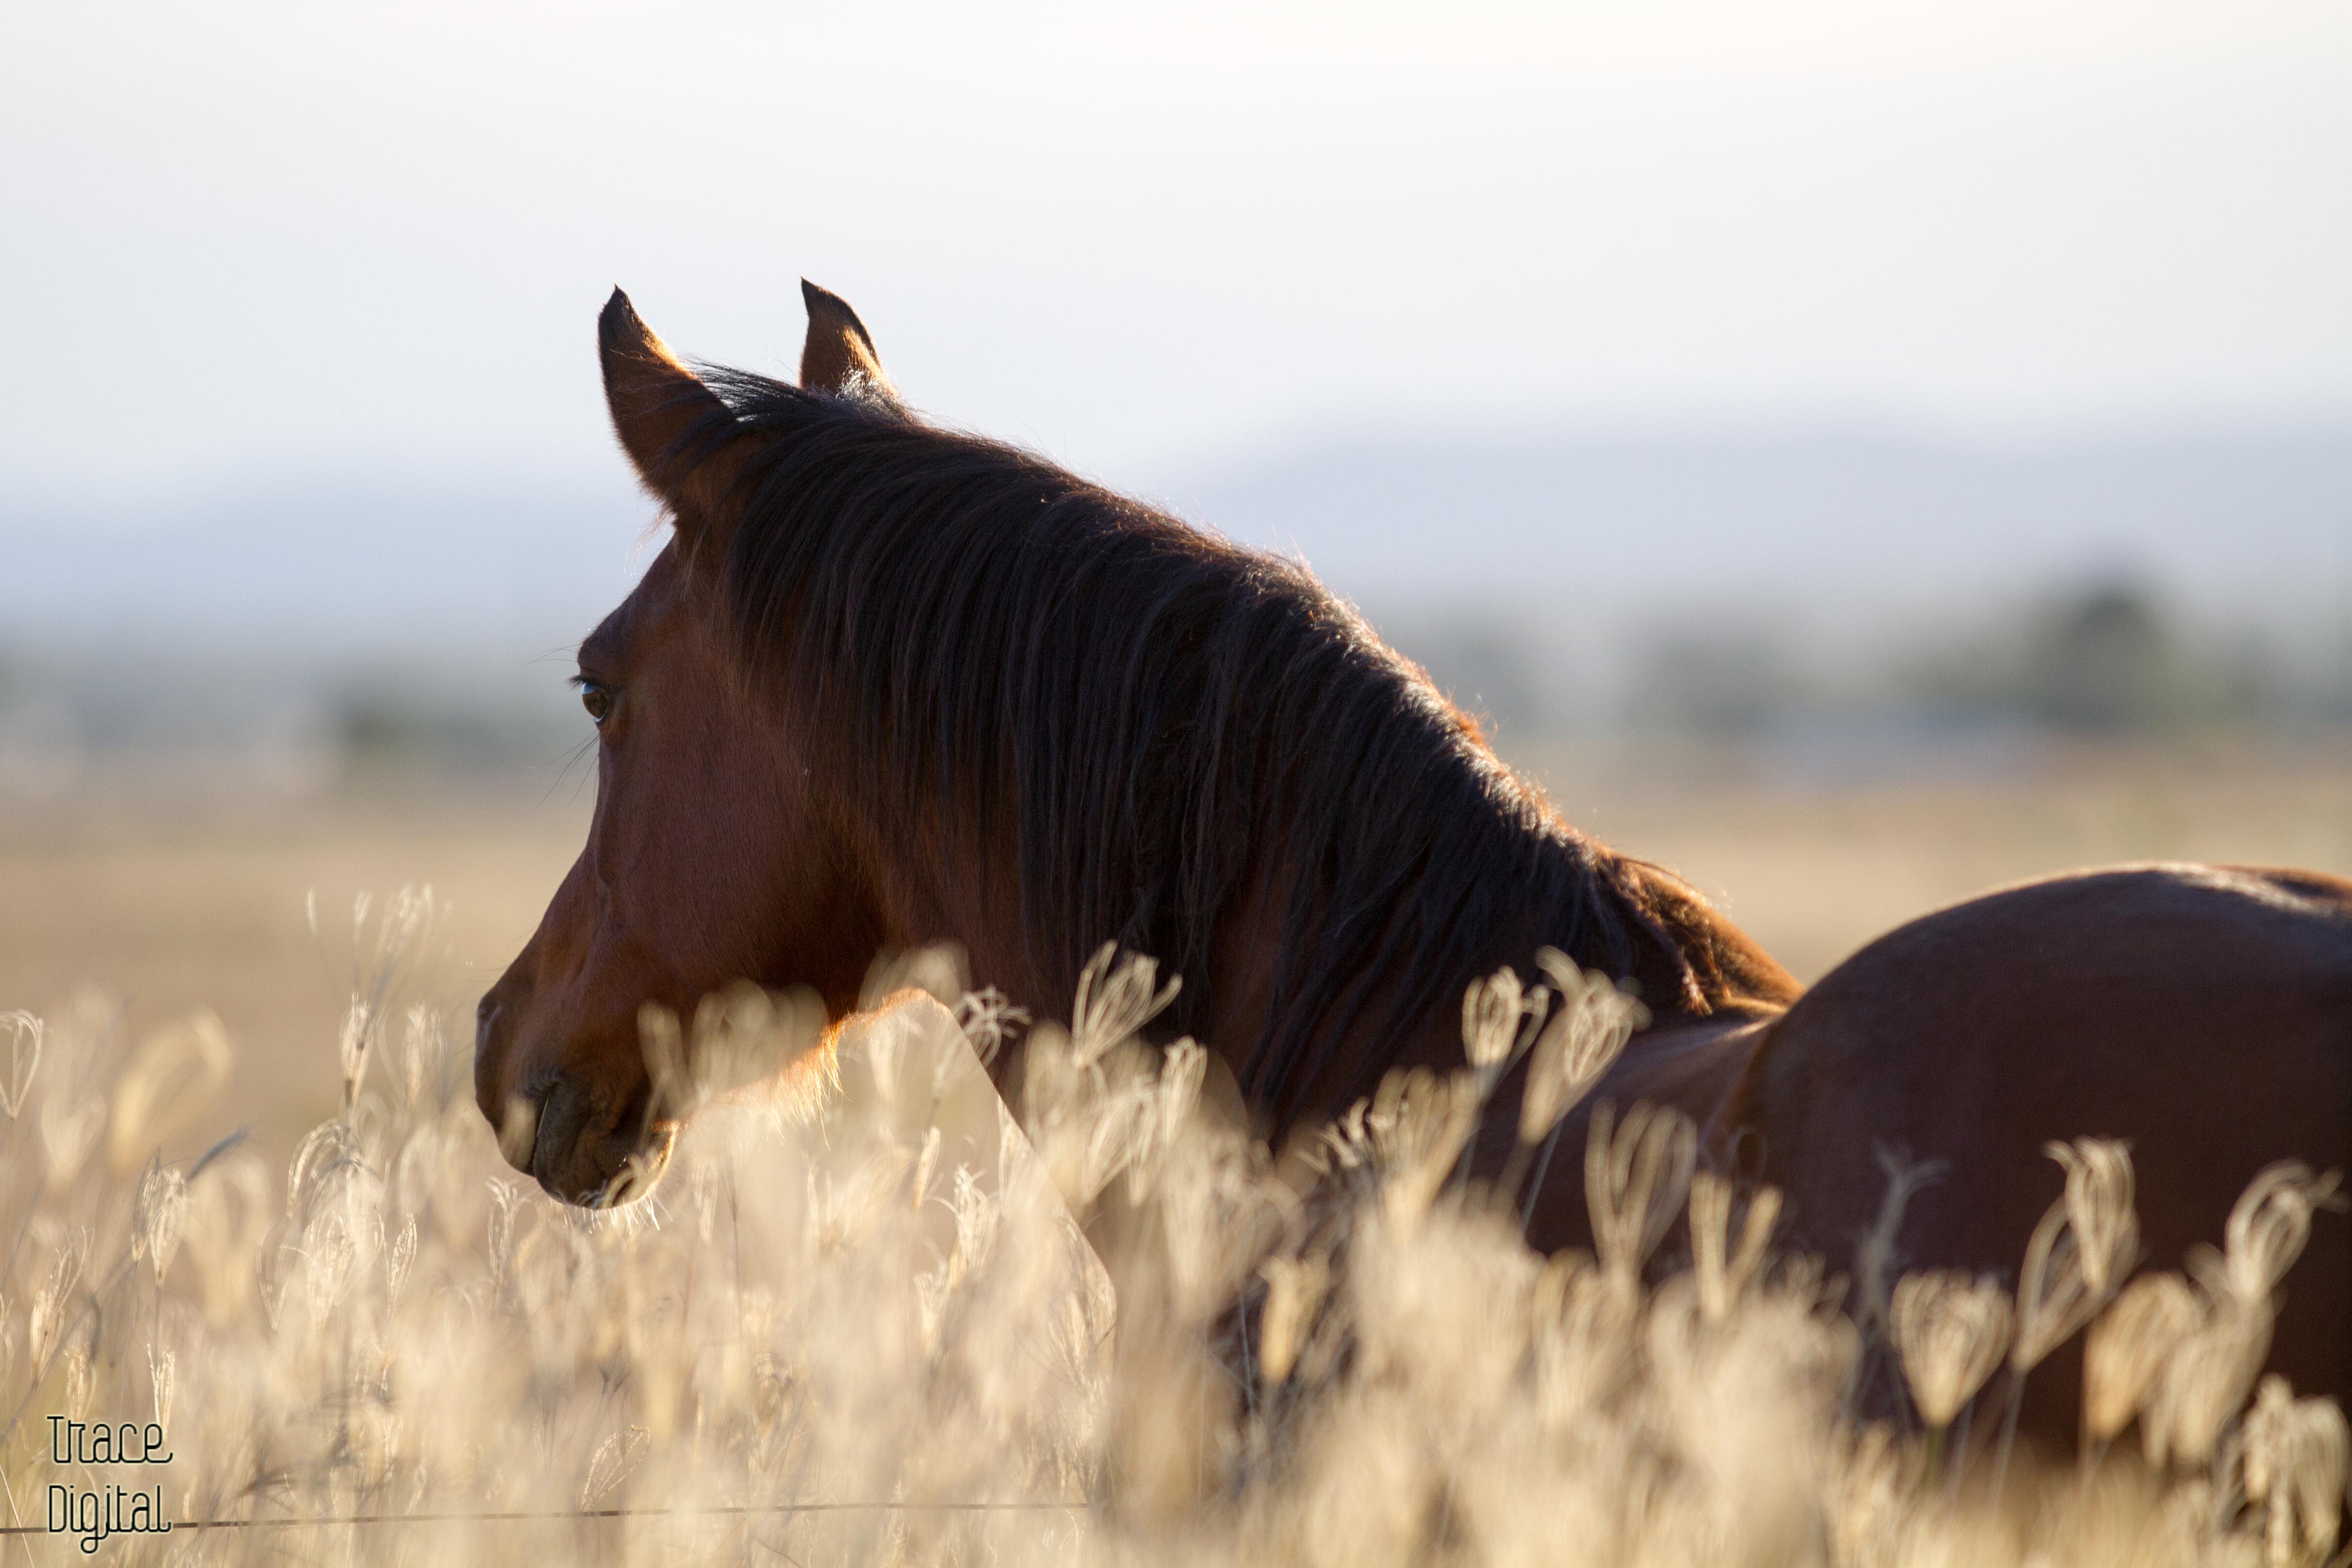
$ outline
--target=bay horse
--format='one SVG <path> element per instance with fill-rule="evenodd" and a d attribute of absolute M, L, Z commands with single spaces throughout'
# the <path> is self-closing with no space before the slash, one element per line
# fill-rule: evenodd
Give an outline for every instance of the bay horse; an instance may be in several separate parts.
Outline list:
<path fill-rule="evenodd" d="M 1849 1270 L 1883 1199 L 1883 1149 L 1944 1167 L 1904 1216 L 1899 1263 L 2011 1272 L 2063 1179 L 2042 1145 L 2084 1134 L 2130 1139 L 2139 1176 L 2145 1256 L 2164 1266 L 2219 1234 L 2236 1194 L 2272 1160 L 2352 1169 L 2352 883 L 2311 872 L 2164 865 L 2055 876 L 1933 912 L 1869 944 L 1808 990 L 1680 879 L 1581 836 L 1498 759 L 1473 723 L 1300 565 L 1229 543 L 1017 448 L 922 422 L 901 401 L 855 311 L 804 283 L 809 319 L 799 384 L 680 363 L 616 289 L 600 318 L 601 372 L 618 440 L 673 527 L 640 584 L 579 647 L 577 685 L 596 728 L 597 799 L 585 846 L 529 943 L 478 1009 L 477 1096 L 510 1161 L 568 1203 L 612 1203 L 667 1151 L 638 1033 L 648 1003 L 683 1015 L 730 982 L 811 989 L 835 1019 L 853 1013 L 877 954 L 956 943 L 973 974 L 1040 1018 L 1066 1018 L 1080 970 L 1102 942 L 1164 959 L 1185 982 L 1164 1023 L 1207 1044 L 1269 1140 L 1342 1110 L 1392 1068 L 1459 1066 L 1465 985 L 1550 945 L 1637 992 L 1651 1018 L 1588 1101 L 1675 1105 L 1708 1131 L 1706 1157 L 1785 1194 L 1783 1244 Z M 2323 1217 L 2288 1288 L 2272 1360 L 2302 1391 L 2352 1395 L 2352 1253 L 2343 1223 Z M 1578 1160 L 1550 1168 L 1528 1234 L 1545 1250 L 1588 1240 Z M 2071 1434 L 2078 1379 L 2045 1371 L 2029 1393 L 2028 1426 Z"/>

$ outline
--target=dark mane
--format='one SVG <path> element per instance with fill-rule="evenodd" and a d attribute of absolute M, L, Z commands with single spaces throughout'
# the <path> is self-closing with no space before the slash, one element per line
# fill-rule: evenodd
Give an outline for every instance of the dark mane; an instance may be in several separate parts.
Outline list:
<path fill-rule="evenodd" d="M 1473 973 L 1528 957 L 1528 931 L 1617 975 L 1675 950 L 1634 889 L 1629 863 L 1570 830 L 1508 772 L 1426 679 L 1299 566 L 1221 541 L 1013 447 L 919 424 L 877 400 L 814 395 L 751 374 L 712 369 L 704 377 L 732 414 L 710 416 L 680 443 L 689 455 L 726 444 L 745 454 L 736 489 L 743 510 L 720 568 L 746 667 L 790 680 L 796 711 L 812 714 L 887 835 L 944 852 L 972 838 L 1013 835 L 1024 942 L 1034 970 L 1066 996 L 1090 951 L 1108 939 L 1204 980 L 1254 879 L 1283 890 L 1283 906 L 1262 935 L 1278 952 L 1264 1028 L 1241 1074 L 1245 1095 L 1286 1108 L 1354 1025 L 1398 1028 L 1455 999 Z M 1196 989 L 1178 1001 L 1173 1026 L 1194 1026 Z"/>

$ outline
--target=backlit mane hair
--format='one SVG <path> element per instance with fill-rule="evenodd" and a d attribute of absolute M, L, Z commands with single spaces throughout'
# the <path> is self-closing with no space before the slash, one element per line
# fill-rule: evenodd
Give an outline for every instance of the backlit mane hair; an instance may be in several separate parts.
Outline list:
<path fill-rule="evenodd" d="M 1471 975 L 1528 955 L 1527 931 L 1615 975 L 1664 956 L 1687 984 L 1690 967 L 1636 892 L 1629 862 L 1572 831 L 1508 771 L 1429 681 L 1299 565 L 1214 537 L 1013 447 L 920 424 L 883 400 L 821 395 L 748 373 L 706 367 L 702 379 L 727 406 L 686 432 L 679 452 L 742 452 L 735 491 L 741 513 L 719 567 L 746 669 L 772 681 L 856 784 L 883 834 L 937 851 L 949 865 L 1011 833 L 1027 960 L 1066 998 L 1090 953 L 1108 939 L 1204 980 L 1250 910 L 1239 906 L 1254 884 L 1274 888 L 1283 905 L 1244 939 L 1276 944 L 1265 1027 L 1241 1072 L 1244 1095 L 1286 1110 L 1351 1027 L 1371 1018 L 1395 1029 L 1459 998 Z M 1178 997 L 1170 1026 L 1195 1029 L 1194 992 Z"/>

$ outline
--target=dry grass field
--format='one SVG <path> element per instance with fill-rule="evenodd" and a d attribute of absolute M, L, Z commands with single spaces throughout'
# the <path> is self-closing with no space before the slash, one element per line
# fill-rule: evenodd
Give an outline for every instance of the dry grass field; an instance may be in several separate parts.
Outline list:
<path fill-rule="evenodd" d="M 1915 1274 L 1873 1302 L 1769 1247 L 1777 1197 L 1694 1171 L 1692 1124 L 1638 1106 L 1599 1128 L 1584 1158 L 1597 1254 L 1535 1258 L 1507 1200 L 1454 1178 L 1501 1063 L 1520 1049 L 1565 1086 L 1623 1039 L 1622 1001 L 1595 975 L 1496 976 L 1465 1016 L 1468 1071 L 1394 1079 L 1324 1142 L 1319 1178 L 1275 1166 L 1202 1103 L 1199 1047 L 1143 1046 L 1150 970 L 1097 971 L 1075 1031 L 1034 1030 L 1024 1069 L 1029 1137 L 1004 1121 L 974 1053 L 992 1047 L 990 1011 L 946 988 L 848 1035 L 825 1075 L 736 1073 L 798 1089 L 747 1092 L 686 1074 L 662 1091 L 697 1117 L 653 1198 L 603 1215 L 555 1205 L 502 1164 L 471 1099 L 467 1005 L 526 935 L 583 831 L 585 802 L 528 787 L 409 779 L 297 799 L 188 795 L 119 779 L 9 816 L 0 846 L 0 1562 L 667 1563 L 1491 1563 L 1794 1564 L 2217 1563 L 2314 1568 L 2335 1558 L 2351 1441 L 2338 1410 L 2258 1375 L 2274 1303 L 2318 1209 L 2340 1205 L 2335 1174 L 2273 1167 L 2250 1188 L 2209 1267 L 2134 1278 L 2133 1171 L 2121 1145 L 2077 1140 L 2035 1286 Z M 1590 750 L 1528 761 L 1577 820 L 1694 878 L 1807 977 L 1899 917 L 2000 881 L 2092 861 L 2185 856 L 2352 868 L 2352 769 L 2341 751 L 2069 752 L 1953 780 L 1807 783 L 1738 754 Z M 2052 1344 L 2086 1331 L 2091 1431 L 2074 1461 L 2008 1452 L 1999 1415 Z M 693 1064 L 782 1062 L 812 1044 L 805 1019 L 751 991 L 698 1016 Z M 1071 1217 L 1108 1202 L 1127 1216 L 1117 1294 Z M 1911 1398 L 1895 1421 L 1864 1423 L 1855 1390 L 1897 1372 Z M 446 910 L 432 921 L 393 889 L 429 882 Z M 1659 1274 L 1659 1238 L 1686 1224 L 1687 1259 Z"/>
<path fill-rule="evenodd" d="M 0 993 L 7 1005 L 54 1011 L 83 985 L 96 985 L 121 1002 L 134 1030 L 155 1026 L 204 1007 L 217 1014 L 238 1049 L 236 1076 L 222 1100 L 225 1122 L 250 1122 L 260 1142 L 279 1153 L 341 1104 L 334 1041 L 355 980 L 350 915 L 356 897 L 387 898 L 404 886 L 431 886 L 446 910 L 441 942 L 420 979 L 423 993 L 456 1009 L 488 984 L 522 943 L 585 835 L 588 797 L 542 785 L 405 778 L 295 800 L 173 802 L 154 780 L 122 781 L 89 797 L 18 808 L 0 829 Z M 308 910 L 315 892 L 320 921 L 314 936 Z"/>
<path fill-rule="evenodd" d="M 1571 821 L 1617 847 L 1679 870 L 1809 984 L 1874 935 L 1935 908 L 2014 881 L 2088 866 L 2149 860 L 2288 865 L 2352 876 L 2352 744 L 2337 737 L 2305 744 L 2220 737 L 2166 744 L 2011 746 L 1880 765 L 1875 775 L 1835 781 L 1785 759 L 1733 749 L 1659 746 L 1539 748 L 1518 759 Z"/>
<path fill-rule="evenodd" d="M 425 988 L 453 1006 L 467 1005 L 517 952 L 583 839 L 593 785 L 575 772 L 562 781 L 390 779 L 292 800 L 175 796 L 164 781 L 121 780 L 0 814 L 0 1008 L 53 1009 L 80 984 L 96 984 L 121 1000 L 134 1029 L 211 1007 L 239 1048 L 237 1077 L 223 1103 L 278 1151 L 336 1108 L 339 1091 L 332 1046 L 353 978 L 348 915 L 353 897 L 429 884 L 446 908 L 446 942 Z M 1812 980 L 1861 943 L 1911 916 L 2004 882 L 2084 865 L 2158 858 L 2288 864 L 2352 875 L 2352 745 L 2214 742 L 2193 746 L 2061 749 L 1932 773 L 1917 768 L 1872 781 L 1822 783 L 1738 749 L 1651 744 L 1533 748 L 1517 759 L 1572 820 L 1616 847 L 1681 871 L 1805 980 Z M 316 892 L 321 932 L 310 932 L 305 900 Z"/>

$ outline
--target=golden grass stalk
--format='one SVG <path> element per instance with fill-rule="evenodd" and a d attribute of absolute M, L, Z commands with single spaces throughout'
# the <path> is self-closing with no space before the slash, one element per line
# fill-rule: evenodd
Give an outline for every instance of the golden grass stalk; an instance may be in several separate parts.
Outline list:
<path fill-rule="evenodd" d="M 2225 1226 L 2225 1247 L 2218 1258 L 2207 1247 L 2191 1253 L 2190 1268 L 2214 1294 L 2227 1294 L 2242 1302 L 2266 1302 L 2306 1245 L 2314 1213 L 2321 1209 L 2342 1209 L 2341 1173 L 2333 1170 L 2315 1176 L 2301 1161 L 2274 1162 L 2257 1173 L 2234 1205 Z"/>
<path fill-rule="evenodd" d="M 2137 1260 L 2138 1229 L 2133 1204 L 2134 1182 L 2127 1144 L 2120 1141 L 2087 1138 L 2045 1145 L 2045 1152 L 2063 1167 L 2066 1183 L 2061 1199 L 2047 1210 L 2029 1239 L 2017 1289 L 2016 1327 L 2011 1353 L 2011 1384 L 2002 1421 L 1995 1499 L 2005 1477 L 2026 1374 L 2096 1314 Z"/>
<path fill-rule="evenodd" d="M 1584 972 L 1564 954 L 1548 947 L 1538 952 L 1538 962 L 1552 982 L 1559 1004 L 1535 1040 L 1518 1122 L 1518 1141 L 1529 1146 L 1546 1138 L 1606 1073 L 1636 1029 L 1648 1020 L 1647 1011 L 1599 972 Z"/>
<path fill-rule="evenodd" d="M 1164 987 L 1157 987 L 1158 960 L 1136 953 L 1120 960 L 1117 943 L 1106 942 L 1081 971 L 1073 1012 L 1072 1044 L 1080 1068 L 1092 1066 L 1115 1047 L 1135 1037 L 1150 1020 L 1166 1008 L 1181 990 L 1181 977 L 1171 977 Z"/>
<path fill-rule="evenodd" d="M 1906 1380 L 1925 1423 L 1933 1429 L 1946 1428 L 2000 1365 L 2011 1338 L 2012 1312 L 2009 1293 L 1992 1279 L 1974 1278 L 1960 1270 L 1939 1270 L 1906 1275 L 1896 1284 L 1892 1298 L 1891 1321 Z"/>
<path fill-rule="evenodd" d="M 792 1066 L 821 1049 L 828 1023 L 821 1002 L 804 991 L 771 992 L 749 983 L 737 983 L 702 998 L 688 1025 L 659 1005 L 648 1004 L 638 1012 L 639 1042 L 652 1086 L 653 1116 L 656 1121 L 684 1121 L 728 1095 L 782 1079 Z M 887 1063 L 878 1073 L 886 1097 L 897 1089 Z M 506 1123 L 530 1129 L 529 1112 Z"/>
<path fill-rule="evenodd" d="M 2137 1261 L 2139 1231 L 2134 1200 L 2135 1180 L 2127 1141 L 2080 1137 L 2070 1142 L 2050 1142 L 2044 1149 L 2065 1171 L 2063 1203 L 2081 1273 L 2092 1296 L 2102 1301 L 2110 1297 Z"/>
<path fill-rule="evenodd" d="M 76 1103 L 61 1098 L 44 1102 L 37 1122 L 43 1147 L 46 1182 L 49 1193 L 60 1193 L 71 1185 L 105 1125 L 108 1108 L 105 1099 L 92 1094 Z"/>
<path fill-rule="evenodd" d="M 2201 1321 L 2202 1310 L 2188 1281 L 2176 1272 L 2146 1275 L 2126 1285 L 2090 1327 L 2084 1345 L 2084 1433 L 2101 1444 L 2115 1437 L 2140 1411 L 2165 1366 L 2185 1339 Z"/>
<path fill-rule="evenodd" d="M 2241 1466 L 2243 1492 L 2249 1503 L 2264 1510 L 2264 1541 L 2268 1563 L 2276 1568 L 2321 1562 L 2338 1535 L 2347 1479 L 2352 1478 L 2352 1436 L 2342 1411 L 2330 1399 L 2294 1398 L 2285 1378 L 2264 1376 L 2243 1425 Z"/>
<path fill-rule="evenodd" d="M 1690 1223 L 1697 1298 L 1704 1318 L 1712 1324 L 1722 1324 L 1759 1276 L 1766 1263 L 1770 1233 L 1781 1207 L 1781 1195 L 1775 1187 L 1761 1187 L 1749 1200 L 1736 1248 L 1728 1244 L 1735 1186 L 1729 1178 L 1710 1172 L 1694 1177 L 1690 1194 Z"/>
<path fill-rule="evenodd" d="M 1261 1320 L 1259 1370 L 1269 1384 L 1286 1382 L 1296 1363 L 1297 1352 L 1330 1284 L 1330 1265 L 1327 1255 L 1315 1252 L 1305 1257 L 1270 1257 L 1260 1268 L 1268 1288 Z"/>
<path fill-rule="evenodd" d="M 109 1161 L 116 1174 L 126 1175 L 141 1167 L 156 1146 L 182 1138 L 197 1125 L 229 1079 L 235 1056 L 221 1021 L 207 1010 L 150 1035 L 141 1045 L 114 1087 L 109 1142 Z"/>
<path fill-rule="evenodd" d="M 1638 1292 L 1628 1290 L 1621 1278 L 1599 1269 L 1591 1258 L 1570 1252 L 1549 1260 L 1538 1276 L 1532 1294 L 1537 1407 L 1544 1425 L 1558 1430 L 1588 1420 L 1633 1380 L 1633 1335 L 1642 1304 Z"/>
<path fill-rule="evenodd" d="M 89 1172 L 52 1191 L 28 1159 L 16 1192 L 34 1209 L 0 1277 L 0 1400 L 36 1413 L 169 1424 L 175 1516 L 255 1521 L 255 1530 L 174 1533 L 161 1555 L 121 1542 L 119 1561 L 499 1563 L 553 1556 L 614 1567 L 739 1561 L 1388 1564 L 1766 1563 L 2311 1562 L 2341 1530 L 2342 1426 L 2328 1406 L 2267 1384 L 2239 1436 L 2232 1426 L 2251 1382 L 2173 1371 L 2262 1359 L 2222 1330 L 2258 1326 L 2326 1185 L 2306 1173 L 2259 1183 L 2195 1290 L 2172 1275 L 2135 1282 L 2093 1321 L 2086 1421 L 2104 1441 L 2141 1405 L 2177 1473 L 2166 1496 L 2119 1465 L 2000 1516 L 1973 1490 L 1922 1491 L 1945 1432 L 2009 1350 L 2016 1309 L 2000 1289 L 1960 1277 L 1906 1278 L 1887 1309 L 1928 1439 L 1869 1426 L 1843 1400 L 1858 1338 L 1812 1261 L 1769 1257 L 1778 1197 L 1696 1172 L 1695 1131 L 1671 1112 L 1601 1110 L 1588 1145 L 1598 1255 L 1537 1258 L 1496 1205 L 1436 1201 L 1482 1111 L 1477 1071 L 1395 1077 L 1323 1139 L 1319 1186 L 1218 1119 L 1200 1048 L 1113 1041 L 1086 1059 L 1054 1028 L 1034 1043 L 1027 1137 L 972 1068 L 992 1010 L 919 1004 L 841 1037 L 842 1085 L 798 1121 L 698 1078 L 684 1042 L 769 1029 L 734 1009 L 680 1028 L 675 1080 L 702 1112 L 679 1141 L 671 1185 L 633 1207 L 591 1215 L 553 1205 L 502 1163 L 471 1100 L 460 1047 L 415 1011 L 392 1059 L 277 1173 L 248 1147 Z M 2125 1268 L 2110 1167 L 2054 1227 L 2033 1301 L 2074 1299 L 2049 1284 L 2071 1256 L 2083 1297 L 2110 1289 Z M 89 1479 L 51 1462 L 40 1436 L 0 1444 L 0 1507 Z M 1116 1299 L 1057 1184 L 1139 1240 Z M 89 1080 L 59 1085 L 55 1044 L 22 1116 L 91 1103 Z M 1106 974 L 1089 1000 L 1103 1031 L 1141 1016 Z M 1658 1244 L 1687 1205 L 1692 1266 L 1663 1269 Z M 457 1522 L 353 1526 L 327 1520 L 431 1513 Z M 819 1505 L 804 1512 L 692 1513 L 773 1503 Z M 1265 1281 L 1261 1311 L 1233 1310 L 1253 1276 Z"/>
<path fill-rule="evenodd" d="M 1484 1076 L 1497 1075 L 1513 1056 L 1531 1001 L 1540 1007 L 1545 993 L 1539 985 L 1530 997 L 1515 971 L 1506 965 L 1488 977 L 1473 981 L 1465 990 L 1463 1013 L 1463 1036 L 1465 1056 L 1471 1066 Z"/>
<path fill-rule="evenodd" d="M 428 1004 L 413 1004 L 405 1012 L 397 1064 L 405 1105 L 415 1106 L 425 1093 L 426 1077 L 434 1063 L 446 1056 L 443 1025 L 436 1012 Z"/>
<path fill-rule="evenodd" d="M 1683 1205 L 1696 1163 L 1696 1129 L 1688 1118 L 1676 1110 L 1637 1102 L 1620 1127 L 1613 1124 L 1613 1108 L 1604 1102 L 1593 1111 L 1586 1154 L 1586 1193 L 1598 1256 L 1603 1268 L 1623 1285 L 1634 1280 Z"/>
<path fill-rule="evenodd" d="M 2063 1202 L 2047 1209 L 2030 1237 L 2019 1278 L 2015 1331 L 2010 1354 L 2011 1366 L 2021 1376 L 2096 1313 L 2102 1299 L 2090 1286 Z"/>
<path fill-rule="evenodd" d="M 160 1288 L 179 1248 L 190 1197 L 187 1181 L 178 1169 L 161 1165 L 160 1159 L 152 1161 L 142 1178 L 134 1203 L 131 1230 L 133 1258 L 145 1258 L 150 1263 L 156 1284 Z"/>
<path fill-rule="evenodd" d="M 2270 1347 L 2275 1315 L 2274 1292 L 2305 1245 L 2315 1211 L 2338 1205 L 2339 1173 L 2315 1175 L 2301 1162 L 2275 1162 L 2257 1173 L 2234 1205 L 2225 1226 L 2224 1248 L 2193 1248 L 2188 1264 L 2203 1294 L 2200 1321 L 2180 1341 L 2146 1403 L 2141 1425 L 2147 1452 L 2152 1463 L 2198 1467 L 2212 1461 L 2221 1435 L 2254 1386 Z"/>
<path fill-rule="evenodd" d="M 1465 1073 L 1442 1078 L 1423 1069 L 1388 1075 L 1377 1089 L 1363 1123 L 1381 1168 L 1382 1208 L 1391 1222 L 1406 1229 L 1418 1222 L 1444 1184 L 1475 1130 L 1481 1098 L 1475 1075 Z"/>
<path fill-rule="evenodd" d="M 2270 1346 L 2275 1315 L 2267 1297 L 2252 1300 L 2226 1293 L 2207 1300 L 2195 1327 L 2177 1342 L 2141 1412 L 2145 1451 L 2151 1464 L 2195 1468 L 2212 1462 L 2222 1430 L 2243 1404 L 2262 1369 Z"/>
<path fill-rule="evenodd" d="M 178 1359 L 176 1351 L 160 1350 L 151 1342 L 147 1351 L 150 1377 L 151 1407 L 155 1420 L 168 1431 L 172 1419 Z"/>
<path fill-rule="evenodd" d="M 339 1056 L 342 1082 L 342 1102 L 347 1113 L 356 1105 L 372 1054 L 371 1049 L 376 1030 L 368 999 L 355 996 L 347 1008 L 339 1036 Z"/>
<path fill-rule="evenodd" d="M 9 1035 L 8 1064 L 5 1076 L 0 1078 L 0 1108 L 13 1122 L 23 1110 L 41 1058 L 46 1033 L 45 1022 L 26 1010 L 15 1010 L 0 1015 L 0 1028 Z"/>

